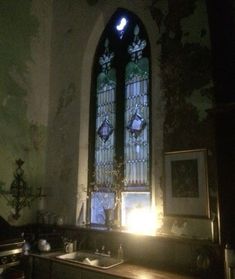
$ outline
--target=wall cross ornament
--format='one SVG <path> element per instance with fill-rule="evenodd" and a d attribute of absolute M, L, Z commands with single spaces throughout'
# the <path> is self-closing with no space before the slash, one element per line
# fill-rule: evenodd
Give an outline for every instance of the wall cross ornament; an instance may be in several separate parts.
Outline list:
<path fill-rule="evenodd" d="M 19 219 L 21 210 L 26 207 L 31 207 L 32 203 L 32 202 L 45 196 L 45 195 L 42 194 L 42 187 L 38 188 L 36 193 L 33 193 L 32 187 L 28 186 L 28 185 L 24 178 L 24 171 L 22 167 L 24 163 L 24 161 L 20 159 L 16 160 L 16 162 L 17 167 L 15 171 L 14 172 L 14 178 L 12 182 L 9 190 L 5 190 L 1 188 L 0 189 L 0 195 L 1 195 L 6 199 L 8 204 L 13 210 L 13 211 L 12 215 L 15 220 Z"/>

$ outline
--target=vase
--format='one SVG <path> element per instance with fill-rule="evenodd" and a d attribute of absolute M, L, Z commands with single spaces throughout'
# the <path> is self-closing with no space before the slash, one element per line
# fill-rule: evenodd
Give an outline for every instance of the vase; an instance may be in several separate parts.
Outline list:
<path fill-rule="evenodd" d="M 111 229 L 113 225 L 114 219 L 114 209 L 112 208 L 108 208 L 106 209 L 105 207 L 104 211 L 105 217 L 105 227 L 106 225 L 107 229 Z"/>

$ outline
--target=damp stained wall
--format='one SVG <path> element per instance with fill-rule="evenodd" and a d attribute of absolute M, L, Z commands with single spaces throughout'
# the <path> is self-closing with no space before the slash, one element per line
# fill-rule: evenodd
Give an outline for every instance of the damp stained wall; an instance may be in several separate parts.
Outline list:
<path fill-rule="evenodd" d="M 208 204 L 210 212 L 208 218 L 217 215 L 217 185 L 214 119 L 210 112 L 214 106 L 214 87 L 212 79 L 212 62 L 210 44 L 210 38 L 206 6 L 204 1 L 182 1 L 176 3 L 175 1 L 157 1 L 159 2 L 151 6 L 151 11 L 161 33 L 158 44 L 161 44 L 162 49 L 161 56 L 161 73 L 162 87 L 165 103 L 165 114 L 163 134 L 164 134 L 164 152 L 173 152 L 197 149 L 207 149 L 208 189 L 209 195 Z M 169 234 L 175 234 L 203 238 L 211 238 L 210 221 L 209 219 L 188 218 L 185 211 L 186 216 L 180 217 L 170 217 L 166 216 L 163 220 L 163 224 L 162 231 Z M 162 184 L 163 194 L 165 185 Z"/>
<path fill-rule="evenodd" d="M 49 84 L 50 38 L 51 14 L 50 1 L 33 1 L 27 0 L 23 1 L 14 0 L 10 1 L 0 1 L 0 91 L 0 161 L 0 180 L 2 189 L 9 190 L 13 177 L 13 173 L 15 169 L 15 160 L 19 158 L 25 161 L 24 167 L 25 175 L 25 179 L 29 186 L 35 191 L 40 187 L 44 186 L 46 136 L 47 132 L 48 110 Z M 0 215 L 13 224 L 23 224 L 35 221 L 35 211 L 40 204 L 36 201 L 31 208 L 26 208 L 22 211 L 22 215 L 19 220 L 13 220 L 10 215 L 11 209 L 4 198 L 0 196 Z"/>

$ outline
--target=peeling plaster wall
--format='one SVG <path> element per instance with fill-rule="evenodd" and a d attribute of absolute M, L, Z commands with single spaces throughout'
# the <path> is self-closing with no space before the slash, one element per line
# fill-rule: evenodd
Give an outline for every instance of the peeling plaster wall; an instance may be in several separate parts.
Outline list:
<path fill-rule="evenodd" d="M 88 149 L 89 103 L 93 57 L 100 37 L 108 21 L 117 8 L 122 7 L 136 13 L 144 23 L 151 43 L 152 61 L 152 117 L 154 125 L 152 127 L 152 173 L 153 195 L 156 199 L 156 209 L 161 222 L 161 233 L 172 235 L 184 233 L 186 237 L 211 238 L 209 219 L 175 218 L 164 216 L 163 206 L 164 192 L 164 152 L 202 148 L 208 149 L 208 175 L 211 213 L 217 214 L 217 185 L 213 118 L 209 111 L 214 107 L 214 91 L 211 73 L 211 55 L 206 6 L 203 0 L 187 1 L 162 0 L 154 1 L 126 1 L 122 0 L 114 1 L 34 0 L 27 0 L 20 4 L 18 0 L 0 1 L 0 40 L 0 125 L 1 129 L 0 142 L 1 163 L 0 168 L 0 187 L 8 188 L 13 178 L 14 162 L 20 156 L 25 162 L 25 173 L 27 182 L 34 188 L 44 185 L 47 197 L 44 201 L 34 203 L 33 210 L 25 209 L 17 224 L 33 222 L 35 218 L 37 209 L 44 209 L 52 213 L 63 216 L 66 223 L 75 224 L 80 213 L 84 222 L 85 216 L 81 209 L 86 200 Z M 0 196 L 0 214 L 8 220 L 10 211 L 4 199 Z"/>
<path fill-rule="evenodd" d="M 50 29 L 50 1 L 24 1 L 12 0 L 12 1 L 0 1 L 0 58 L 1 62 L 0 71 L 0 127 L 1 131 L 0 140 L 0 151 L 1 157 L 0 172 L 1 176 L 0 179 L 2 188 L 8 190 L 13 179 L 13 172 L 15 169 L 15 160 L 19 158 L 24 160 L 25 179 L 30 186 L 35 190 L 44 185 L 45 158 L 48 106 L 49 86 L 48 79 L 49 75 Z M 0 214 L 6 219 L 15 224 L 20 224 L 32 222 L 35 218 L 35 211 L 38 206 L 36 201 L 31 209 L 25 208 L 21 217 L 18 221 L 13 220 L 10 215 L 10 208 L 2 197 L 0 197 Z"/>
<path fill-rule="evenodd" d="M 210 111 L 214 106 L 214 87 L 212 79 L 212 66 L 210 44 L 209 38 L 210 38 L 207 12 L 205 2 L 201 0 L 195 1 L 168 1 L 161 0 L 156 2 L 151 8 L 152 14 L 161 32 L 161 36 L 158 43 L 161 44 L 162 49 L 161 60 L 161 68 L 162 88 L 165 98 L 164 143 L 164 152 L 180 151 L 204 148 L 208 150 L 208 172 L 209 196 L 210 214 L 212 216 L 217 214 L 217 184 L 215 142 L 214 121 Z M 206 220 L 183 217 L 164 217 L 162 231 L 169 234 L 176 234 L 201 238 L 211 238 L 210 220 Z M 167 8 L 162 9 L 163 4 L 167 4 Z M 166 185 L 162 185 L 163 191 Z"/>

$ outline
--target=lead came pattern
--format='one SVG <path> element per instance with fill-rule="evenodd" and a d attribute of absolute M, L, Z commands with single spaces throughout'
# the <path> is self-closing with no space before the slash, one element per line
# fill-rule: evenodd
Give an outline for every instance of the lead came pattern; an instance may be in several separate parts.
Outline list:
<path fill-rule="evenodd" d="M 129 45 L 128 49 L 131 59 L 126 68 L 126 78 L 125 101 L 125 121 L 126 125 L 125 136 L 125 165 L 124 170 L 125 180 L 125 190 L 149 190 L 149 111 L 148 93 L 149 71 L 148 59 L 143 57 L 143 51 L 147 44 L 145 40 L 139 38 L 140 29 L 137 24 L 134 29 L 134 37 L 133 42 Z"/>
<path fill-rule="evenodd" d="M 132 133 L 127 130 L 125 132 L 125 186 L 126 188 L 130 187 L 134 188 L 135 187 L 140 190 L 147 188 L 149 184 L 148 179 L 148 164 L 149 158 L 148 135 L 148 101 L 147 103 L 148 97 L 147 98 L 148 90 L 148 79 L 143 79 L 140 77 L 135 77 L 134 81 L 132 81 L 126 84 L 126 104 L 125 121 L 130 124 L 130 120 L 136 115 L 140 115 L 139 111 L 144 122 L 143 125 L 138 133 Z M 133 116 L 133 110 L 135 111 Z"/>
<path fill-rule="evenodd" d="M 113 167 L 114 149 L 114 132 L 113 132 L 115 125 L 115 119 L 114 114 L 115 108 L 114 101 L 115 87 L 102 92 L 98 95 L 98 100 L 99 100 L 97 108 L 97 120 L 96 127 L 98 127 L 97 133 L 100 139 L 96 139 L 95 165 L 96 181 L 97 185 L 103 186 L 112 183 L 112 177 L 105 175 L 107 169 L 111 171 Z M 102 128 L 105 124 L 107 130 L 109 130 L 107 136 L 102 136 Z"/>
<path fill-rule="evenodd" d="M 104 52 L 99 61 L 102 68 L 102 70 L 97 80 L 97 96 L 96 119 L 96 132 L 97 130 L 95 153 L 95 179 L 96 185 L 100 188 L 110 187 L 111 183 L 112 185 L 113 178 L 104 174 L 113 169 L 114 153 L 115 121 L 115 103 L 116 81 L 112 71 L 111 62 L 114 57 L 114 53 L 110 52 L 109 47 L 109 41 L 107 38 L 105 41 L 105 48 Z"/>

